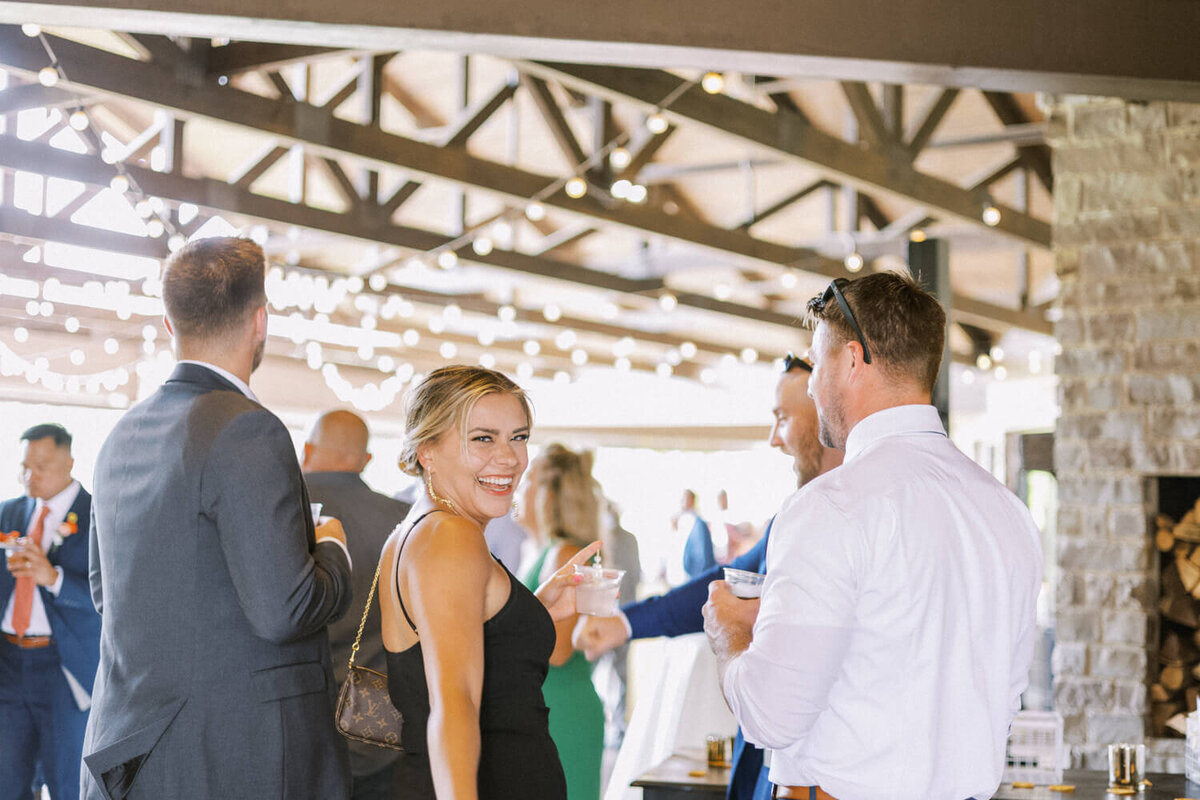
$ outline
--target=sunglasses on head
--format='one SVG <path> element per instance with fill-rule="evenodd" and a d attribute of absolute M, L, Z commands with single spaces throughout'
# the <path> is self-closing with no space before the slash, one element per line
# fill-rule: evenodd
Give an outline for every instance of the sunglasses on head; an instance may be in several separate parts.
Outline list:
<path fill-rule="evenodd" d="M 812 372 L 812 367 L 805 359 L 790 352 L 784 356 L 783 363 L 783 372 L 787 373 L 795 369 L 801 369 L 810 373 Z"/>
<path fill-rule="evenodd" d="M 870 352 L 863 333 L 841 290 L 841 286 L 848 285 L 851 281 L 845 278 L 836 278 L 831 282 L 822 295 L 812 298 L 808 303 L 808 309 L 818 315 L 822 313 L 831 299 L 835 299 L 839 306 L 847 323 L 856 336 L 863 350 L 863 363 L 871 364 Z"/>

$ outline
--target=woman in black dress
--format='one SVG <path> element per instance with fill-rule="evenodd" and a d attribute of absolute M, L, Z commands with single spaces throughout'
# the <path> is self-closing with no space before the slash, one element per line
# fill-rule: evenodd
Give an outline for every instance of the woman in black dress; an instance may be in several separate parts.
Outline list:
<path fill-rule="evenodd" d="M 548 731 L 548 715 L 541 689 L 555 641 L 554 621 L 575 613 L 574 565 L 592 557 L 599 543 L 584 549 L 533 594 L 488 552 L 483 533 L 487 522 L 510 512 L 514 491 L 528 463 L 526 445 L 532 420 L 525 393 L 503 374 L 478 367 L 452 366 L 433 371 L 413 392 L 408 407 L 401 469 L 424 480 L 425 488 L 405 522 L 391 535 L 383 551 L 380 588 L 383 639 L 387 654 L 390 698 L 403 715 L 402 741 L 406 752 L 399 762 L 400 798 L 565 800 L 566 789 L 558 755 Z"/>

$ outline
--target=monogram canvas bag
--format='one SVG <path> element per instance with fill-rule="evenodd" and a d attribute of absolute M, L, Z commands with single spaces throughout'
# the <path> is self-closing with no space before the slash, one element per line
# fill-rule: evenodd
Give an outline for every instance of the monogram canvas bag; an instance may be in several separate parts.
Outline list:
<path fill-rule="evenodd" d="M 348 675 L 341 688 L 335 714 L 337 728 L 346 738 L 404 752 L 401 741 L 402 716 L 392 703 L 388 691 L 386 675 L 362 666 L 355 666 L 355 658 L 373 599 L 380 571 L 378 565 L 350 657 Z"/>

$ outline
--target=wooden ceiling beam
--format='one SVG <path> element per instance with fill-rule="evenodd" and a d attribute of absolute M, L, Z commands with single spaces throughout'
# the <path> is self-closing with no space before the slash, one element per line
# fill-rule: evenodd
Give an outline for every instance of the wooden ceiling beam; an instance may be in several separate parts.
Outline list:
<path fill-rule="evenodd" d="M 266 70 L 278 70 L 297 63 L 306 63 L 320 58 L 349 55 L 355 52 L 339 48 L 257 42 L 238 42 L 211 48 L 208 54 L 207 73 L 212 77 L 223 75 L 232 76 L 246 72 Z"/>
<path fill-rule="evenodd" d="M 869 193 L 879 193 L 925 207 L 937 215 L 950 217 L 1048 251 L 1050 244 L 1050 223 L 1000 205 L 1001 221 L 996 227 L 985 226 L 980 215 L 991 201 L 985 193 L 974 192 L 937 177 L 916 171 L 898 152 L 882 152 L 874 148 L 865 149 L 814 128 L 791 115 L 780 115 L 723 95 L 709 95 L 696 85 L 681 92 L 665 113 L 679 122 L 690 122 L 754 144 L 819 171 L 838 182 Z M 663 71 L 575 64 L 522 62 L 519 67 L 541 77 L 549 77 L 615 100 L 632 103 L 646 109 L 654 108 L 680 88 L 681 78 Z"/>

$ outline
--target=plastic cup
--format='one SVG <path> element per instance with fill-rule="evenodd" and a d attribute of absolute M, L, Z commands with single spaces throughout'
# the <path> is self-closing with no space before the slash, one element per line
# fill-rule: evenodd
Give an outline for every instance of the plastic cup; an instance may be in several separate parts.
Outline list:
<path fill-rule="evenodd" d="M 323 507 L 323 503 L 310 503 L 310 511 L 313 521 L 314 527 L 320 525 L 319 520 Z"/>
<path fill-rule="evenodd" d="M 765 576 L 761 574 L 727 567 L 724 568 L 725 580 L 730 586 L 731 591 L 736 597 L 748 599 L 760 597 Z"/>
<path fill-rule="evenodd" d="M 576 609 L 578 613 L 596 616 L 612 616 L 617 613 L 620 583 L 625 571 L 600 567 L 575 565 L 574 569 L 575 575 L 582 575 L 583 579 L 576 587 Z"/>

